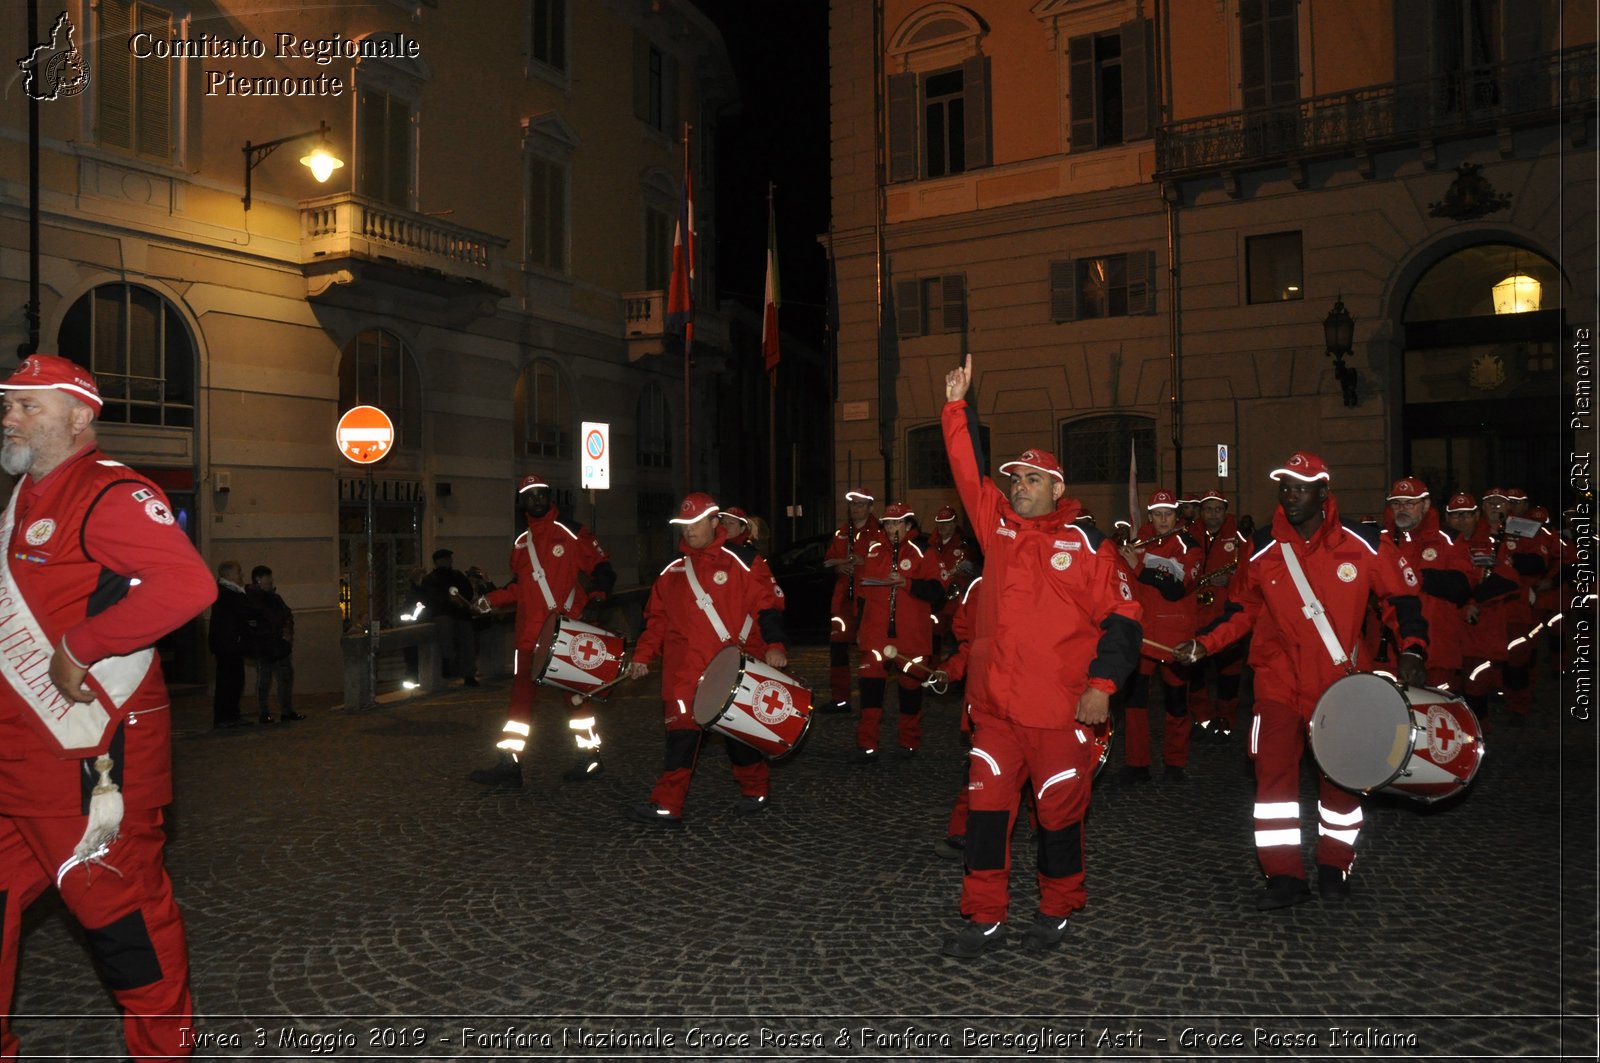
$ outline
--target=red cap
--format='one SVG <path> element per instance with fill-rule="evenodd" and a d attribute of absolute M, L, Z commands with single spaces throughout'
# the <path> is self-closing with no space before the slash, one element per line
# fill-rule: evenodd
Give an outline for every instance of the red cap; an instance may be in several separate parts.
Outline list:
<path fill-rule="evenodd" d="M 1392 486 L 1387 497 L 1387 501 L 1416 501 L 1429 496 L 1429 492 L 1425 483 L 1416 477 L 1407 477 L 1396 481 Z"/>
<path fill-rule="evenodd" d="M 678 515 L 669 520 L 669 524 L 682 525 L 692 524 L 718 511 L 718 506 L 709 494 L 702 492 L 691 492 L 683 498 L 677 511 Z"/>
<path fill-rule="evenodd" d="M 1511 487 L 1506 490 L 1506 496 L 1509 501 L 1515 502 L 1528 501 L 1528 496 L 1523 488 L 1517 487 Z"/>
<path fill-rule="evenodd" d="M 887 505 L 882 516 L 882 520 L 902 520 L 915 516 L 914 512 L 907 504 L 900 502 L 895 502 Z"/>
<path fill-rule="evenodd" d="M 1541 523 L 1547 523 L 1550 518 L 1548 510 L 1543 506 L 1536 505 L 1531 507 L 1526 515 L 1528 519 L 1531 519 Z"/>
<path fill-rule="evenodd" d="M 89 371 L 71 360 L 57 355 L 34 354 L 23 360 L 8 379 L 0 384 L 0 390 L 60 390 L 85 403 L 98 413 L 103 405 L 94 377 Z"/>
<path fill-rule="evenodd" d="M 743 523 L 748 524 L 749 522 L 746 512 L 740 507 L 728 507 L 720 510 L 720 516 L 728 516 L 736 519 Z"/>
<path fill-rule="evenodd" d="M 1017 468 L 1032 468 L 1045 473 L 1064 483 L 1064 477 L 1059 463 L 1053 454 L 1042 450 L 1030 449 L 1025 451 L 1016 459 L 1001 465 L 998 470 L 1003 474 L 1008 474 Z"/>
<path fill-rule="evenodd" d="M 1460 492 L 1450 497 L 1446 507 L 1446 513 L 1476 511 L 1478 507 L 1477 501 L 1471 493 Z"/>
<path fill-rule="evenodd" d="M 845 497 L 846 501 L 864 501 L 870 503 L 875 501 L 875 497 L 863 487 L 857 487 L 846 492 Z"/>
<path fill-rule="evenodd" d="M 1482 494 L 1482 500 L 1486 501 L 1491 498 L 1499 498 L 1503 500 L 1509 501 L 1511 496 L 1501 487 L 1496 486 L 1490 488 Z"/>
<path fill-rule="evenodd" d="M 1176 509 L 1179 503 L 1175 495 L 1171 492 L 1164 489 L 1158 489 L 1150 495 L 1147 504 L 1147 509 L 1165 508 Z"/>
<path fill-rule="evenodd" d="M 1326 465 L 1320 457 L 1308 452 L 1299 451 L 1294 453 L 1285 465 L 1270 472 L 1268 477 L 1274 480 L 1290 478 L 1307 483 L 1318 481 L 1331 482 L 1331 475 Z"/>
<path fill-rule="evenodd" d="M 937 513 L 935 519 L 936 523 L 950 522 L 956 520 L 956 512 L 951 506 L 943 506 Z"/>
<path fill-rule="evenodd" d="M 529 474 L 521 479 L 518 490 L 518 495 L 532 489 L 549 486 L 546 480 L 541 476 Z"/>
<path fill-rule="evenodd" d="M 1203 503 L 1207 501 L 1221 501 L 1226 506 L 1229 502 L 1227 496 L 1222 492 L 1220 488 L 1216 488 L 1209 491 L 1202 496 L 1199 501 Z"/>
<path fill-rule="evenodd" d="M 1204 500 L 1200 497 L 1190 496 L 1178 500 L 1180 505 L 1187 505 L 1192 504 L 1197 505 Z"/>

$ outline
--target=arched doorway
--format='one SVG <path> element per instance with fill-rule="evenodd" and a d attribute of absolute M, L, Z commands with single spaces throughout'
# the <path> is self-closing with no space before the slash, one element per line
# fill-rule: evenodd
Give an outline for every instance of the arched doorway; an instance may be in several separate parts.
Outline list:
<path fill-rule="evenodd" d="M 1442 501 L 1458 490 L 1480 494 L 1491 486 L 1522 486 L 1534 500 L 1557 510 L 1561 502 L 1562 423 L 1560 405 L 1567 282 L 1554 262 L 1526 248 L 1502 243 L 1484 243 L 1462 248 L 1444 257 L 1419 278 L 1407 297 L 1402 316 L 1404 348 L 1400 431 L 1404 472 L 1425 479 L 1434 498 Z"/>

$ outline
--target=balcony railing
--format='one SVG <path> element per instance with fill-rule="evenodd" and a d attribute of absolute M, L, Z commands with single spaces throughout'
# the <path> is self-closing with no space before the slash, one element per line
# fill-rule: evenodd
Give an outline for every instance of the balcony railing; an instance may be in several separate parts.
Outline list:
<path fill-rule="evenodd" d="M 660 338 L 665 329 L 665 292 L 661 290 L 623 292 L 625 332 L 629 339 Z"/>
<path fill-rule="evenodd" d="M 1501 129 L 1591 114 L 1596 108 L 1596 45 L 1587 45 L 1529 60 L 1414 81 L 1392 83 L 1314 97 L 1286 104 L 1210 116 L 1163 125 L 1156 135 L 1157 180 L 1172 180 L 1208 174 L 1365 153 L 1437 140 L 1495 132 Z"/>
<path fill-rule="evenodd" d="M 400 209 L 351 193 L 343 193 L 302 203 L 302 249 L 305 263 L 320 259 L 355 257 L 387 261 L 405 266 L 488 281 L 492 256 L 507 245 L 507 239 L 444 222 L 434 217 Z"/>

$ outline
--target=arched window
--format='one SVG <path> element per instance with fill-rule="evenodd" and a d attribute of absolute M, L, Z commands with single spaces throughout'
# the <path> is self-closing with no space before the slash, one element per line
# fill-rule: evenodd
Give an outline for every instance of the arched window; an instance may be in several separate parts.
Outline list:
<path fill-rule="evenodd" d="M 514 446 L 518 457 L 531 457 L 564 459 L 572 457 L 574 428 L 571 391 L 557 365 L 548 359 L 539 359 L 522 371 L 515 390 Z"/>
<path fill-rule="evenodd" d="M 1140 479 L 1147 482 L 1157 479 L 1155 435 L 1155 420 L 1149 417 L 1125 414 L 1112 414 L 1084 418 L 1062 423 L 1060 427 L 1060 457 L 1066 481 L 1070 484 L 1086 484 L 1125 483 L 1128 477 L 1130 452 L 1136 456 Z"/>
<path fill-rule="evenodd" d="M 98 286 L 77 300 L 64 316 L 59 335 L 59 352 L 93 371 L 105 403 L 100 418 L 103 422 L 190 428 L 194 426 L 196 357 L 193 341 L 177 310 L 159 294 L 147 288 L 127 283 L 114 283 Z"/>
<path fill-rule="evenodd" d="M 344 348 L 340 365 L 340 410 L 346 410 L 356 405 L 372 405 L 384 410 L 395 424 L 397 449 L 414 449 L 421 446 L 421 388 L 415 360 L 402 339 L 388 330 L 374 327 L 361 333 Z"/>
<path fill-rule="evenodd" d="M 941 426 L 936 423 L 907 430 L 906 456 L 908 489 L 915 490 L 954 487 L 954 482 L 945 447 Z M 979 446 L 988 456 L 990 435 L 988 425 L 979 425 Z"/>
<path fill-rule="evenodd" d="M 653 382 L 645 385 L 640 393 L 636 415 L 638 434 L 636 460 L 639 467 L 662 469 L 671 467 L 671 449 L 670 414 L 664 391 L 659 384 Z"/>

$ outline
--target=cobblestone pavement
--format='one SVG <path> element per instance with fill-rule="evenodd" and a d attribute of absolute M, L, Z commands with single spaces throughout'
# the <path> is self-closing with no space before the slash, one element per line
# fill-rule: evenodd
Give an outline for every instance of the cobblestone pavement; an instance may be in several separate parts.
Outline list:
<path fill-rule="evenodd" d="M 1425 1056 L 1594 1056 L 1596 1001 L 1595 725 L 1562 713 L 1547 679 L 1528 727 L 1493 731 L 1483 768 L 1465 799 L 1432 809 L 1394 798 L 1371 799 L 1350 900 L 1257 914 L 1250 901 L 1260 883 L 1250 843 L 1252 795 L 1240 740 L 1197 742 L 1186 781 L 1098 786 L 1087 828 L 1090 902 L 1056 952 L 1027 952 L 1014 931 L 1004 948 L 970 962 L 941 957 L 940 940 L 959 926 L 960 865 L 934 855 L 964 769 L 954 694 L 928 699 L 925 749 L 914 759 L 852 764 L 854 716 L 819 715 L 802 750 L 775 768 L 772 807 L 740 819 L 724 751 L 708 741 L 679 834 L 627 822 L 624 809 L 646 797 L 661 760 L 662 732 L 654 677 L 599 709 L 607 770 L 598 780 L 561 782 L 571 752 L 561 706 L 537 723 L 523 791 L 487 791 L 464 776 L 489 762 L 509 683 L 503 679 L 360 713 L 307 701 L 308 722 L 210 733 L 205 698 L 180 698 L 169 864 L 188 925 L 202 1058 L 740 1057 Z M 120 1052 L 114 1009 L 53 895 L 28 914 L 16 1020 L 29 1058 L 91 1058 Z M 1027 824 L 1016 837 L 1013 924 L 1026 924 L 1035 906 Z M 797 650 L 793 671 L 825 690 L 826 648 Z"/>

